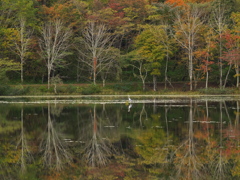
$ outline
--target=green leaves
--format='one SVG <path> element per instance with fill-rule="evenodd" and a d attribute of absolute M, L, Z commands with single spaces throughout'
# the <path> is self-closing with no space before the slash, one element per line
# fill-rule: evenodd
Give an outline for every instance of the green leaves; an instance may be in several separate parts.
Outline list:
<path fill-rule="evenodd" d="M 7 59 L 9 58 L 3 58 L 1 59 L 0 60 L 0 73 L 2 72 L 11 71 L 20 70 L 20 63 L 15 62 L 12 60 Z"/>
<path fill-rule="evenodd" d="M 134 45 L 135 45 L 136 49 L 136 53 L 139 60 L 141 59 L 146 61 L 145 65 L 146 65 L 151 72 L 151 75 L 161 75 L 160 70 L 161 64 L 165 57 L 165 51 L 164 46 L 161 40 L 161 36 L 165 36 L 164 32 L 161 28 L 161 26 L 150 26 L 150 25 L 145 27 L 144 31 L 136 37 Z M 160 33 L 156 34 L 157 31 L 160 31 Z"/>

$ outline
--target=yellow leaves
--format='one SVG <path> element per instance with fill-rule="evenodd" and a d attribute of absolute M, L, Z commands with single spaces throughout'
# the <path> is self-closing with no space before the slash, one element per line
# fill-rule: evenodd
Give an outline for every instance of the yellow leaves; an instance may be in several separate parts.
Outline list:
<path fill-rule="evenodd" d="M 20 70 L 20 63 L 15 62 L 12 60 L 10 60 L 6 58 L 2 59 L 0 57 L 0 72 L 7 71 L 16 70 Z"/>
<path fill-rule="evenodd" d="M 236 74 L 232 77 L 239 77 L 240 75 L 240 74 Z"/>
<path fill-rule="evenodd" d="M 12 46 L 15 39 L 17 38 L 18 34 L 16 29 L 12 28 L 5 28 L 7 29 L 3 29 L 2 31 L 4 35 L 4 38 L 2 40 L 2 45 L 4 48 L 9 47 L 11 47 Z"/>

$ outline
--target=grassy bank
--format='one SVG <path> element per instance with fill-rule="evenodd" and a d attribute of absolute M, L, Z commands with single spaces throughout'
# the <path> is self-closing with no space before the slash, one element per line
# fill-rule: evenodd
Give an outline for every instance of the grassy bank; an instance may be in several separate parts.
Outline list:
<path fill-rule="evenodd" d="M 213 95 L 233 95 L 240 94 L 240 90 L 236 88 L 228 88 L 220 89 L 216 87 L 212 87 L 207 89 L 203 88 L 197 89 L 193 91 L 188 91 L 180 89 L 168 89 L 160 88 L 156 91 L 154 91 L 149 88 L 145 91 L 142 91 L 140 86 L 135 83 L 118 83 L 114 84 L 110 84 L 105 87 L 99 85 L 87 84 L 68 84 L 58 85 L 55 92 L 54 87 L 55 86 L 51 86 L 49 90 L 46 84 L 42 84 L 20 85 L 0 85 L 0 96 L 5 96 L 28 95 L 41 95 L 39 96 L 46 95 L 95 95 L 93 94 L 100 95 L 156 95 L 202 95 L 206 94 Z"/>

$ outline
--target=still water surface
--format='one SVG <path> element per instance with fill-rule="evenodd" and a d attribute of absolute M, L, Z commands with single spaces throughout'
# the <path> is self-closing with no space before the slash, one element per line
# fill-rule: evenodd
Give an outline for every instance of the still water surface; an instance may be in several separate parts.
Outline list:
<path fill-rule="evenodd" d="M 138 99 L 130 101 L 123 99 L 64 99 L 33 100 L 19 99 L 1 99 L 0 104 L 0 179 L 91 179 L 102 180 L 121 179 L 129 180 L 134 179 L 154 180 L 159 179 L 201 179 L 217 179 L 240 179 L 240 131 L 239 127 L 240 101 L 226 98 L 216 99 L 210 97 L 203 99 L 192 98 L 164 99 L 159 98 L 151 99 Z"/>

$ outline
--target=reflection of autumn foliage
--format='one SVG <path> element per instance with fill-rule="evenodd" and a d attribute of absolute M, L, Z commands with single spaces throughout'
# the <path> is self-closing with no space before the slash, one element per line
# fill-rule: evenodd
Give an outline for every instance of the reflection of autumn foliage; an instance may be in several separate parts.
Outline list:
<path fill-rule="evenodd" d="M 240 150 L 238 146 L 240 134 L 240 126 L 238 125 L 239 126 L 235 126 L 234 128 L 231 126 L 226 127 L 223 131 L 223 136 L 226 140 L 225 145 L 225 147 L 223 151 L 223 154 L 229 158 L 234 157 L 240 153 Z"/>
<path fill-rule="evenodd" d="M 188 127 L 188 131 L 186 134 L 186 138 L 179 144 L 174 152 L 176 158 L 174 159 L 174 163 L 176 167 L 176 171 L 175 176 L 176 179 L 182 179 L 183 177 L 186 179 L 206 179 L 207 173 L 206 167 L 204 166 L 204 162 L 205 162 L 204 158 L 200 155 L 204 153 L 204 149 L 200 148 L 197 146 L 201 145 L 201 141 L 199 141 L 195 138 L 194 137 L 195 134 L 193 124 L 194 126 L 193 119 L 193 110 L 192 99 L 191 101 L 189 111 Z"/>
<path fill-rule="evenodd" d="M 164 147 L 166 139 L 165 140 L 166 135 L 164 131 L 161 129 L 152 129 L 154 128 L 150 129 L 141 133 L 141 136 L 137 136 L 137 143 L 139 143 L 140 144 L 136 144 L 136 151 L 140 156 L 141 154 L 142 161 L 140 162 L 146 164 L 167 163 L 168 147 Z"/>

